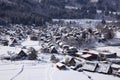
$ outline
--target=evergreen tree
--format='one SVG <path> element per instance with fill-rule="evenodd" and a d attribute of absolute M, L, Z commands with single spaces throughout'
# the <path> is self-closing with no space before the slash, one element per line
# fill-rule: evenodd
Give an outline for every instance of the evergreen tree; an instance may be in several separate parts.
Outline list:
<path fill-rule="evenodd" d="M 32 48 L 29 48 L 29 52 L 28 59 L 31 60 L 36 60 L 37 58 L 37 52 L 34 48 L 30 47 Z"/>

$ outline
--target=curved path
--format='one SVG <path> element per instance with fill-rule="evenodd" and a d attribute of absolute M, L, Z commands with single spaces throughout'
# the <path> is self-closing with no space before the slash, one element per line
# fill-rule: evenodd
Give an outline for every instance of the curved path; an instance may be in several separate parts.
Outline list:
<path fill-rule="evenodd" d="M 9 80 L 13 80 L 22 73 L 24 69 L 24 64 L 21 68 L 21 70 L 14 76 Z"/>

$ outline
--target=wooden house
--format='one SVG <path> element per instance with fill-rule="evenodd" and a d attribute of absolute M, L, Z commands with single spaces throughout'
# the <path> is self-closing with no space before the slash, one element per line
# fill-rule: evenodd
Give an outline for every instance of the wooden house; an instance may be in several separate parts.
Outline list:
<path fill-rule="evenodd" d="M 87 60 L 96 60 L 98 57 L 98 55 L 93 53 L 87 52 L 80 52 L 76 53 L 79 57 L 84 59 Z"/>
<path fill-rule="evenodd" d="M 49 50 L 50 50 L 50 53 L 58 53 L 57 48 L 56 50 L 55 46 L 51 46 Z"/>
<path fill-rule="evenodd" d="M 18 45 L 18 41 L 15 39 L 13 39 L 9 42 L 9 46 L 14 47 L 16 45 Z"/>
<path fill-rule="evenodd" d="M 17 54 L 18 58 L 23 59 L 25 59 L 28 55 L 22 50 Z"/>
<path fill-rule="evenodd" d="M 105 52 L 107 53 L 104 52 L 102 53 L 101 54 L 100 52 L 99 57 L 104 58 L 116 58 L 117 57 L 117 53 L 109 53 Z"/>
<path fill-rule="evenodd" d="M 70 47 L 68 53 L 70 56 L 77 56 L 76 53 L 78 52 L 77 48 L 73 47 Z"/>
<path fill-rule="evenodd" d="M 93 60 L 98 58 L 98 55 L 90 52 L 83 52 L 83 54 L 88 54 L 92 56 L 87 59 L 89 60 Z"/>
<path fill-rule="evenodd" d="M 38 39 L 39 38 L 35 35 L 31 35 L 30 38 L 30 40 L 37 41 Z"/>
<path fill-rule="evenodd" d="M 62 60 L 63 63 L 68 66 L 75 66 L 76 64 L 76 62 L 74 58 L 70 56 L 65 56 L 65 59 Z"/>
<path fill-rule="evenodd" d="M 19 51 L 19 52 L 12 56 L 11 55 L 11 60 L 22 60 L 27 59 L 28 55 L 22 50 Z"/>
<path fill-rule="evenodd" d="M 27 59 L 28 55 L 22 50 L 19 50 L 21 51 L 17 51 L 19 52 L 11 55 L 3 56 L 3 59 L 8 60 L 22 60 Z"/>

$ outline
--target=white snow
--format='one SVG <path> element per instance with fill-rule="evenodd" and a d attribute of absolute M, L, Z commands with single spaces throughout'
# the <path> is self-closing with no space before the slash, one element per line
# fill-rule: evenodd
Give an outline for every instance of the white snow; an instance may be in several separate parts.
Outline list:
<path fill-rule="evenodd" d="M 120 32 L 118 31 L 116 31 L 115 35 L 116 33 L 115 38 L 120 38 Z"/>
<path fill-rule="evenodd" d="M 51 76 L 52 76 L 52 80 L 90 80 L 87 76 L 80 72 L 75 71 L 71 70 L 61 70 L 61 71 L 57 69 L 54 67 L 53 69 L 52 67 L 50 71 L 52 71 Z"/>
<path fill-rule="evenodd" d="M 83 57 L 86 58 L 92 56 L 89 54 L 80 55 Z"/>
<path fill-rule="evenodd" d="M 112 76 L 114 75 L 109 75 L 93 72 L 89 72 L 85 71 L 81 72 L 75 71 L 68 68 L 68 70 L 59 70 L 57 69 L 55 64 L 54 64 L 49 61 L 51 54 L 39 54 L 39 59 L 40 57 L 41 61 L 32 61 L 28 60 L 16 61 L 12 61 L 0 60 L 0 79 L 2 80 L 108 80 L 106 79 L 113 80 L 120 80 L 120 78 L 118 77 Z M 0 46 L 0 54 L 1 56 L 9 54 L 8 53 L 8 51 L 14 52 L 16 53 L 22 49 L 18 46 L 19 47 Z M 39 50 L 41 46 L 40 46 L 38 41 L 33 41 L 27 40 L 22 43 L 22 46 L 30 47 L 34 47 L 35 49 Z M 105 50 L 109 50 L 111 53 L 116 52 L 120 57 L 119 51 L 120 53 L 120 48 L 118 47 L 108 46 L 110 47 L 102 47 L 96 48 L 96 50 L 101 51 Z M 63 60 L 64 56 L 60 55 L 56 55 L 58 54 L 54 55 L 61 60 Z M 96 53 L 97 55 L 97 52 Z M 91 76 L 91 79 L 90 78 Z"/>
<path fill-rule="evenodd" d="M 20 69 L 21 66 L 19 65 L 12 65 L 14 64 L 6 65 L 8 64 L 4 65 L 2 65 L 4 64 L 0 65 L 0 79 L 5 80 L 10 80 L 15 74 L 16 76 L 16 74 Z"/>
<path fill-rule="evenodd" d="M 0 57 L 3 56 L 9 56 L 13 54 L 8 54 L 9 52 L 15 54 L 13 53 L 18 53 L 21 49 L 18 47 L 14 47 L 4 46 L 0 46 Z"/>
<path fill-rule="evenodd" d="M 120 56 L 120 52 L 119 54 L 120 50 L 120 47 L 118 46 L 108 46 L 106 47 L 100 47 L 96 48 L 96 50 L 103 51 L 109 51 L 111 53 L 117 53 L 118 56 Z"/>
<path fill-rule="evenodd" d="M 107 79 L 112 80 L 120 80 L 120 78 L 119 78 L 115 76 L 107 75 L 98 73 L 94 73 L 85 71 L 85 74 L 91 76 L 91 79 L 94 80 L 109 80 Z"/>
<path fill-rule="evenodd" d="M 35 41 L 27 40 L 23 42 L 22 45 L 25 46 L 35 46 L 39 45 L 39 41 Z"/>
<path fill-rule="evenodd" d="M 68 68 L 68 70 L 58 70 L 56 67 L 56 65 L 49 62 L 37 61 L 33 61 L 26 60 L 22 61 L 12 61 L 14 62 L 8 61 L 0 61 L 0 79 L 5 80 L 92 80 L 89 77 L 90 75 L 92 79 L 93 80 L 108 80 L 106 79 L 113 80 L 120 80 L 120 78 L 118 77 L 116 77 L 112 75 L 107 75 L 99 73 L 87 72 L 88 71 L 81 72 L 75 71 Z M 44 55 L 45 58 L 44 59 L 48 58 L 50 56 L 46 57 L 48 55 Z"/>
<path fill-rule="evenodd" d="M 40 47 L 40 42 L 38 41 L 33 41 L 28 38 L 28 39 L 21 43 L 21 45 L 26 47 L 27 48 L 33 47 L 34 48 L 37 50 L 40 50 L 41 46 Z"/>
<path fill-rule="evenodd" d="M 73 22 L 77 22 L 75 23 L 81 26 L 81 27 L 88 28 L 92 27 L 92 28 L 96 27 L 99 23 L 101 23 L 102 20 L 98 19 L 94 20 L 96 19 L 53 19 L 53 21 L 59 21 L 60 20 L 66 22 L 64 23 Z M 107 20 L 106 22 L 109 23 L 114 21 Z"/>
<path fill-rule="evenodd" d="M 97 3 L 99 1 L 97 0 L 89 0 L 92 2 Z"/>

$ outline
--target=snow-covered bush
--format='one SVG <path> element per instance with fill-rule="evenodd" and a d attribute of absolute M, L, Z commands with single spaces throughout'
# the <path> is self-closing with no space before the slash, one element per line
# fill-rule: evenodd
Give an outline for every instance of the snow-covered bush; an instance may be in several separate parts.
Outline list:
<path fill-rule="evenodd" d="M 114 30 L 108 29 L 104 35 L 105 39 L 113 39 L 115 35 L 113 31 Z"/>
<path fill-rule="evenodd" d="M 59 62 L 59 61 L 58 57 L 57 59 L 55 55 L 51 55 L 50 60 L 51 62 L 55 63 Z"/>
<path fill-rule="evenodd" d="M 46 48 L 42 47 L 40 50 L 41 53 L 49 53 L 50 52 L 48 48 Z"/>

